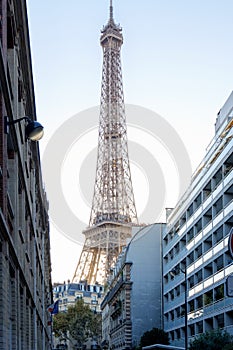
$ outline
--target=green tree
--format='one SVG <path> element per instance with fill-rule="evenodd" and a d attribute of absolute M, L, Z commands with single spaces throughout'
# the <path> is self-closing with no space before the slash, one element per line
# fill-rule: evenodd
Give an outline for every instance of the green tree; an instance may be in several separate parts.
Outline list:
<path fill-rule="evenodd" d="M 69 327 L 67 318 L 65 313 L 59 313 L 55 315 L 53 319 L 53 330 L 56 338 L 59 338 L 60 341 L 62 341 L 66 339 L 69 339 L 68 335 Z"/>
<path fill-rule="evenodd" d="M 168 345 L 169 343 L 169 339 L 168 334 L 161 329 L 157 328 L 153 328 L 152 330 L 148 331 L 145 332 L 142 336 L 140 340 L 140 348 L 141 348 L 145 346 L 156 344 L 161 344 Z"/>
<path fill-rule="evenodd" d="M 93 313 L 90 309 L 88 305 L 85 305 L 83 300 L 79 299 L 74 306 L 69 306 L 67 312 L 61 312 L 54 316 L 53 329 L 55 336 L 61 339 L 65 339 L 69 340 L 72 344 L 76 343 L 80 347 L 90 338 L 94 339 L 100 337 L 101 333 L 101 315 Z"/>
<path fill-rule="evenodd" d="M 225 331 L 218 329 L 217 330 L 213 330 L 208 332 L 206 332 L 196 337 L 195 338 L 191 343 L 189 347 L 190 350 L 198 350 L 202 349 L 209 350 L 229 350 L 233 349 L 232 344 L 233 346 L 233 339 L 231 335 Z M 232 346 L 230 347 L 227 346 Z"/>
<path fill-rule="evenodd" d="M 223 349 L 221 350 L 233 350 L 233 343 L 225 345 Z"/>

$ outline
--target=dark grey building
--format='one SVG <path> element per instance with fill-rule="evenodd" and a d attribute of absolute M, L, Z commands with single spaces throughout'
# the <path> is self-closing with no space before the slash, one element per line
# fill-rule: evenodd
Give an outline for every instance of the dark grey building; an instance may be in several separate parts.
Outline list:
<path fill-rule="evenodd" d="M 162 264 L 161 246 L 162 234 L 165 224 L 154 224 L 138 229 L 127 246 L 121 253 L 109 279 L 109 290 L 105 297 L 101 306 L 102 310 L 102 342 L 103 346 L 109 349 L 117 349 L 121 350 L 139 346 L 141 335 L 155 327 L 162 328 Z M 133 228 L 134 233 L 136 228 Z"/>

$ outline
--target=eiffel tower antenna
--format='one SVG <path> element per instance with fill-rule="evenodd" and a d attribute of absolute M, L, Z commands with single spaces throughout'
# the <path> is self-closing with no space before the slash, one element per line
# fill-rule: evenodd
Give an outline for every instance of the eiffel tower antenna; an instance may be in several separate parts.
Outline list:
<path fill-rule="evenodd" d="M 112 0 L 110 0 L 110 20 L 113 20 L 113 7 Z"/>
<path fill-rule="evenodd" d="M 115 263 L 120 252 L 132 235 L 132 225 L 138 223 L 137 215 L 132 185 L 130 167 L 128 153 L 128 147 L 126 121 L 124 100 L 121 67 L 121 60 L 120 56 L 123 39 L 121 27 L 114 22 L 112 0 L 110 0 L 110 17 L 108 22 L 103 28 L 100 41 L 103 51 L 103 62 L 99 127 L 98 150 L 95 185 L 89 225 L 87 229 L 83 231 L 85 238 L 84 246 L 73 278 L 73 282 L 78 282 L 85 280 L 89 284 L 99 283 L 104 284 L 108 277 L 111 268 Z"/>

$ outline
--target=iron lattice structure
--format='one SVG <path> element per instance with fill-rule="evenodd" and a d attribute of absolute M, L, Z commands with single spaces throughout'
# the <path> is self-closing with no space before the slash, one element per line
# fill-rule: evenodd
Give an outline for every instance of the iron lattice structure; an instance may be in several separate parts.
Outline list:
<path fill-rule="evenodd" d="M 73 279 L 74 283 L 85 279 L 90 284 L 98 283 L 104 284 L 108 276 L 109 270 L 114 264 L 123 247 L 127 244 L 127 239 L 131 238 L 132 225 L 138 223 L 132 184 L 128 153 L 127 133 L 123 90 L 120 53 L 123 41 L 122 30 L 119 25 L 116 25 L 113 18 L 113 12 L 112 1 L 110 1 L 110 17 L 107 25 L 103 28 L 100 42 L 103 49 L 103 62 L 99 130 L 98 153 L 95 186 L 92 206 L 90 218 L 89 227 L 83 232 L 85 236 L 85 242 Z"/>

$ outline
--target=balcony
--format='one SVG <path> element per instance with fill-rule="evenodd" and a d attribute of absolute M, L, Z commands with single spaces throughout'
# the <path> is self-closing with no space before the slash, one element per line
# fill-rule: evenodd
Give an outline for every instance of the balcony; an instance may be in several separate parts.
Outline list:
<path fill-rule="evenodd" d="M 179 317 L 181 318 L 175 318 L 174 320 L 170 321 L 165 321 L 164 324 L 164 330 L 167 332 L 174 329 L 183 327 L 185 322 L 184 319 L 184 317 Z"/>
<path fill-rule="evenodd" d="M 122 311 L 122 304 L 121 300 L 119 300 L 112 306 L 110 314 L 112 318 L 113 319 L 114 319 L 121 315 Z"/>
<path fill-rule="evenodd" d="M 230 298 L 227 297 L 220 300 L 214 302 L 205 306 L 202 308 L 195 310 L 195 311 L 188 314 L 188 320 L 195 320 L 198 318 L 203 317 L 203 318 L 212 316 L 216 315 L 220 313 L 228 311 L 230 309 L 231 311 L 233 304 L 233 300 Z"/>
<path fill-rule="evenodd" d="M 180 294 L 180 295 L 175 297 L 172 301 L 166 302 L 164 305 L 164 311 L 165 313 L 169 311 L 174 309 L 180 305 L 184 304 L 185 300 L 184 293 Z"/>
<path fill-rule="evenodd" d="M 233 300 L 230 298 L 225 298 L 208 305 L 207 305 L 192 312 L 188 312 L 188 324 L 191 323 L 199 321 L 204 318 L 209 318 L 210 316 L 214 316 L 220 313 L 225 312 L 232 309 L 233 305 Z M 184 325 L 184 316 L 183 316 L 170 321 L 165 321 L 164 323 L 164 327 L 165 331 L 169 331 L 174 329 L 183 327 Z M 233 326 L 230 326 L 231 330 L 231 331 L 233 335 Z"/>

